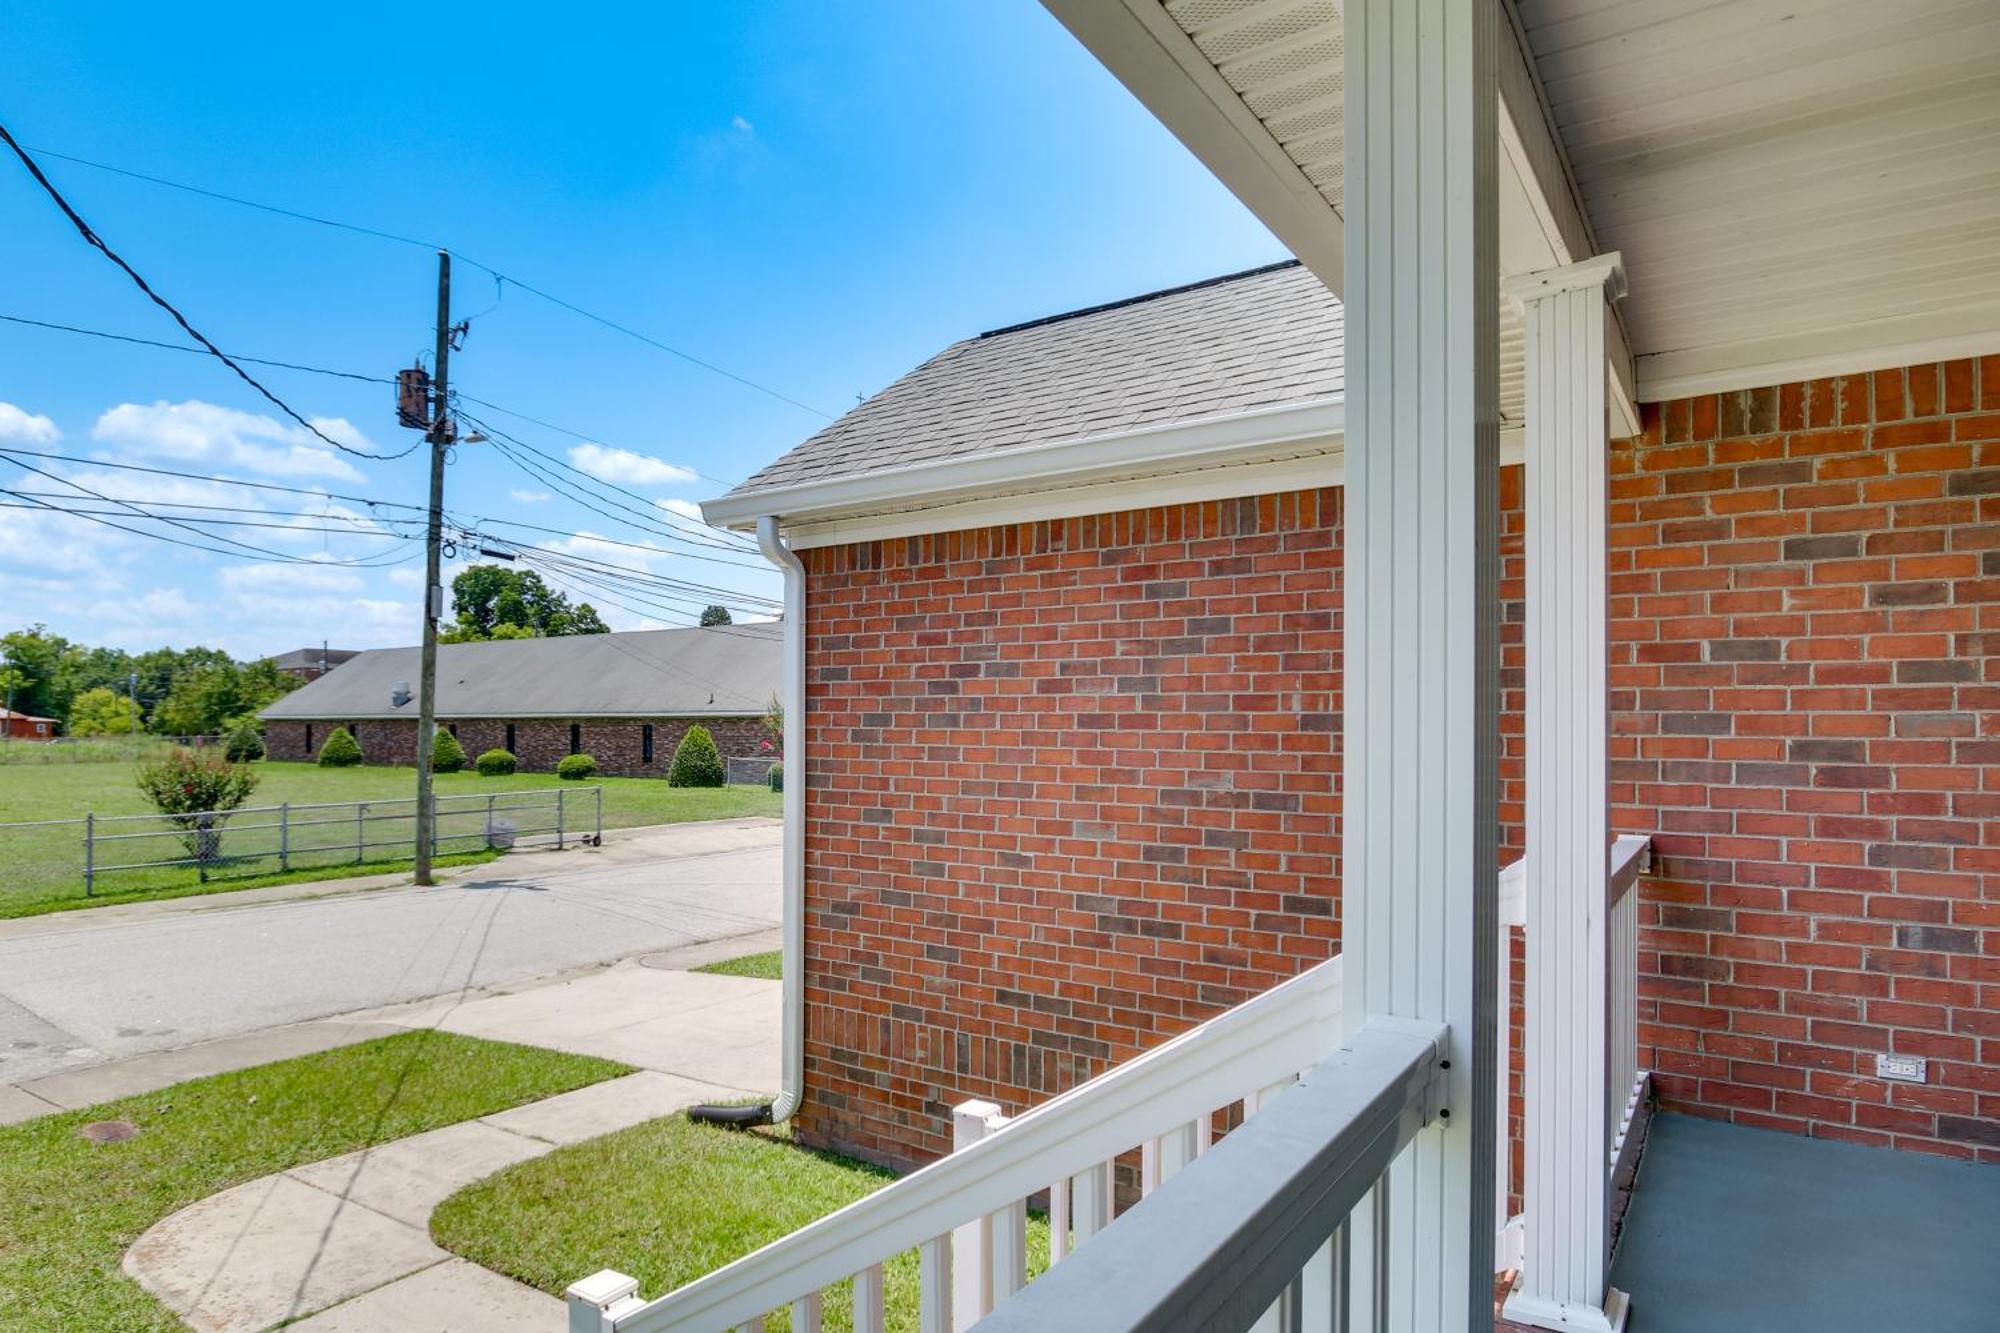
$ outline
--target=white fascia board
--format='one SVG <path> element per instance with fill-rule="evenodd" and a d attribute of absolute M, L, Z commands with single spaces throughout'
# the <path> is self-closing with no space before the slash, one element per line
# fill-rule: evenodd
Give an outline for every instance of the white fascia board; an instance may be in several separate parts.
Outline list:
<path fill-rule="evenodd" d="M 1636 361 L 1638 398 L 1645 402 L 1667 401 L 1696 395 L 1766 387 L 1805 380 L 1899 368 L 1908 365 L 2000 353 L 2000 303 L 1987 302 L 1948 311 L 1834 326 L 1805 333 L 1643 355 Z"/>
<path fill-rule="evenodd" d="M 1044 7 L 1225 185 L 1337 296 L 1343 285 L 1343 229 L 1341 216 L 1158 0 L 1043 0 Z"/>
<path fill-rule="evenodd" d="M 990 498 L 1022 490 L 1081 485 L 1166 468 L 1208 468 L 1263 461 L 1315 451 L 1344 434 L 1344 400 L 1337 396 L 1313 402 L 1205 418 L 1155 428 L 948 459 L 865 474 L 728 495 L 702 503 L 703 519 L 714 526 L 747 530 L 765 513 L 783 516 L 789 531 L 805 524 Z"/>

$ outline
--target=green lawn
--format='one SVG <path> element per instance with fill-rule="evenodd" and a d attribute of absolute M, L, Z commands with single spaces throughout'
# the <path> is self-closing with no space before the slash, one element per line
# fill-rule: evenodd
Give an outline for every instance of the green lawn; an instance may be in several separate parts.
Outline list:
<path fill-rule="evenodd" d="M 432 1235 L 438 1245 L 557 1296 L 575 1280 L 607 1267 L 639 1278 L 641 1294 L 650 1299 L 685 1284 L 885 1185 L 893 1174 L 846 1158 L 795 1147 L 784 1130 L 737 1131 L 697 1124 L 677 1115 L 645 1123 L 508 1168 L 450 1197 L 432 1216 Z M 913 1250 L 885 1265 L 888 1328 L 917 1328 L 918 1260 Z M 851 1330 L 850 1284 L 843 1282 L 825 1295 L 825 1326 L 831 1330 Z M 1047 1265 L 1047 1219 L 1034 1213 L 1027 1228 L 1031 1272 L 1038 1273 Z M 781 1310 L 765 1324 L 772 1333 L 790 1327 Z"/>
<path fill-rule="evenodd" d="M 781 797 L 759 785 L 706 789 L 669 788 L 662 779 L 601 778 L 587 783 L 564 783 L 547 773 L 488 778 L 471 771 L 437 775 L 443 853 L 483 851 L 486 802 L 448 798 L 494 796 L 499 818 L 509 818 L 508 805 L 530 799 L 509 793 L 563 789 L 567 824 L 591 829 L 601 788 L 604 826 L 614 828 L 781 813 Z M 376 845 L 358 863 L 352 850 L 313 855 L 312 847 L 355 842 L 350 812 L 331 813 L 325 826 L 305 827 L 312 814 L 295 811 L 290 843 L 293 863 L 328 867 L 328 874 L 368 873 L 407 867 L 415 769 L 365 766 L 336 770 L 298 763 L 259 763 L 261 779 L 250 806 L 368 801 L 386 803 L 367 814 L 364 840 Z M 0 823 L 148 813 L 150 807 L 133 782 L 133 765 L 123 759 L 104 762 L 0 762 Z M 81 824 L 28 829 L 0 828 L 0 918 L 85 905 Z M 276 858 L 259 856 L 214 872 L 205 887 L 189 868 L 123 871 L 99 876 L 95 897 L 115 902 L 248 886 L 278 879 Z M 161 837 L 99 846 L 98 865 L 187 856 L 177 838 Z M 248 827 L 275 817 L 245 814 L 224 829 L 224 853 L 276 851 L 276 830 Z M 552 809 L 520 810 L 513 816 L 524 833 L 553 823 Z M 157 826 L 101 826 L 99 832 Z"/>
<path fill-rule="evenodd" d="M 124 1251 L 154 1222 L 213 1193 L 264 1175 L 494 1112 L 630 1072 L 614 1062 L 424 1030 L 183 1084 L 156 1092 L 0 1129 L 0 1331 L 119 1333 L 181 1329 L 180 1322 L 119 1270 Z M 123 1118 L 139 1126 L 139 1136 L 121 1143 L 93 1144 L 76 1133 L 85 1122 Z"/>
<path fill-rule="evenodd" d="M 774 950 L 769 952 L 742 956 L 691 969 L 696 972 L 771 980 L 782 979 L 782 951 Z"/>

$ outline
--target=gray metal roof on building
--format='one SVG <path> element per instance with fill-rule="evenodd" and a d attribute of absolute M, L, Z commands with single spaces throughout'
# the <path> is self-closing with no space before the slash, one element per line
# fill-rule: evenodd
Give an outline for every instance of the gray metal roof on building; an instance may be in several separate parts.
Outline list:
<path fill-rule="evenodd" d="M 1308 269 L 1288 262 L 995 331 L 955 343 L 755 474 L 730 493 L 737 495 L 991 452 L 1083 439 L 1328 399 L 1345 388 L 1342 305 Z"/>
<path fill-rule="evenodd" d="M 441 719 L 646 716 L 739 716 L 763 714 L 780 686 L 780 624 L 757 624 L 439 645 L 437 714 Z M 419 648 L 368 650 L 269 705 L 259 715 L 268 720 L 364 720 L 418 715 L 414 694 L 401 706 L 391 701 L 401 684 L 414 690 L 419 678 Z"/>

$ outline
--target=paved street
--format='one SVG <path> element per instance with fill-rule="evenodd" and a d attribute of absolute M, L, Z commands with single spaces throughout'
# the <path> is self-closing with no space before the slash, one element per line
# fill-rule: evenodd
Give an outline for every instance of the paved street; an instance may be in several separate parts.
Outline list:
<path fill-rule="evenodd" d="M 361 1009 L 520 981 L 643 953 L 770 928 L 779 922 L 779 852 L 773 835 L 765 846 L 675 858 L 693 836 L 676 831 L 587 852 L 524 856 L 482 869 L 477 877 L 428 889 L 400 888 L 343 896 L 95 921 L 87 911 L 39 921 L 37 932 L 0 937 L 0 1083 L 15 1082 L 118 1058 Z"/>

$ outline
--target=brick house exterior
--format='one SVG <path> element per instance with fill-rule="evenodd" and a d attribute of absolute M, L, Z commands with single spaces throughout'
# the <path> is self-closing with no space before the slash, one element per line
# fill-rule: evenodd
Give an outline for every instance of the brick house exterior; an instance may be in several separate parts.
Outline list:
<path fill-rule="evenodd" d="M 1653 832 L 1659 875 L 1645 885 L 1640 1039 L 1664 1104 L 1756 1125 L 2000 1161 L 2000 484 L 2000 356 L 1666 403 L 1649 414 L 1645 437 L 1613 446 L 1611 495 L 1612 799 L 1616 827 Z M 1926 1084 L 1888 1083 L 1874 1075 L 1873 1056 L 1884 1051 L 1928 1058 Z"/>
<path fill-rule="evenodd" d="M 710 731 L 724 757 L 765 758 L 770 733 L 762 717 L 649 718 L 579 718 L 574 720 L 469 718 L 448 720 L 443 724 L 458 740 L 470 760 L 487 749 L 508 748 L 509 727 L 522 772 L 552 772 L 559 761 L 575 751 L 593 755 L 602 775 L 640 777 L 664 775 L 686 730 L 697 721 Z M 345 724 L 360 742 L 364 763 L 407 766 L 415 763 L 415 721 L 403 719 L 323 720 L 274 720 L 266 723 L 267 756 L 278 761 L 311 762 L 333 726 Z M 649 758 L 645 733 L 652 732 Z"/>
<path fill-rule="evenodd" d="M 760 623 L 440 645 L 436 671 L 438 724 L 454 733 L 470 761 L 488 749 L 508 749 L 526 772 L 548 772 L 571 753 L 590 753 L 604 775 L 638 777 L 664 775 L 687 729 L 698 722 L 711 732 L 724 758 L 776 759 L 765 715 L 778 692 L 779 623 Z M 267 754 L 276 760 L 311 761 L 334 728 L 345 725 L 358 741 L 365 764 L 412 765 L 416 756 L 418 649 L 401 648 L 364 651 L 263 709 Z"/>
<path fill-rule="evenodd" d="M 809 549 L 808 1087 L 798 1127 L 806 1140 L 905 1165 L 947 1150 L 949 1105 L 974 1095 L 1022 1110 L 1293 973 L 1339 947 L 1339 489 Z M 1616 828 L 1655 834 L 1658 873 L 1643 884 L 1641 1051 L 1664 1107 L 1799 1132 L 2000 1161 L 2000 922 L 1988 902 L 2000 877 L 2000 623 L 2000 357 L 1673 402 L 1648 409 L 1644 436 L 1612 447 L 1612 791 Z M 1520 471 L 1503 469 L 1502 859 L 1522 847 Z M 1878 1050 L 1927 1057 L 1926 1084 L 1892 1084 L 1873 1075 Z"/>

